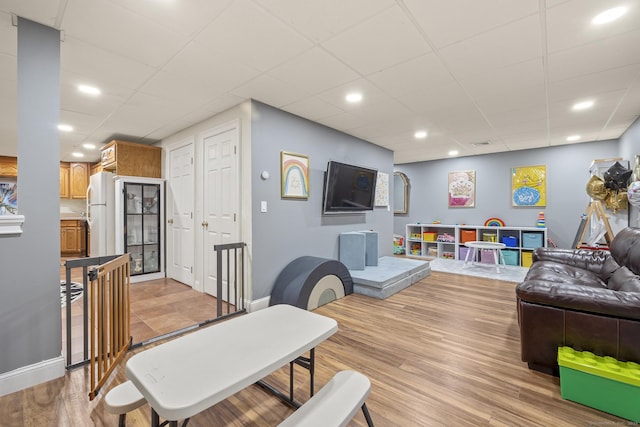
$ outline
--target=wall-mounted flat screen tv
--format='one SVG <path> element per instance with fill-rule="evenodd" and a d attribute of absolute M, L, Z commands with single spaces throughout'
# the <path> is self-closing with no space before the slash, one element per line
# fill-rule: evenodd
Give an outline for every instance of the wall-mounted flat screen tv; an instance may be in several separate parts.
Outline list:
<path fill-rule="evenodd" d="M 328 214 L 334 213 L 359 212 L 373 210 L 375 197 L 375 190 L 377 175 L 377 170 L 329 160 L 325 176 L 323 206 L 323 213 Z"/>

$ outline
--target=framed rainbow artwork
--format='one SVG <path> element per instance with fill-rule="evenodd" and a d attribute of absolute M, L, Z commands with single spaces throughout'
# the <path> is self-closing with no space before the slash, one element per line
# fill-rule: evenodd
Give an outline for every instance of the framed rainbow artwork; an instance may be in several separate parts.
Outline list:
<path fill-rule="evenodd" d="M 281 198 L 307 199 L 309 196 L 309 161 L 308 156 L 282 151 L 281 154 Z"/>

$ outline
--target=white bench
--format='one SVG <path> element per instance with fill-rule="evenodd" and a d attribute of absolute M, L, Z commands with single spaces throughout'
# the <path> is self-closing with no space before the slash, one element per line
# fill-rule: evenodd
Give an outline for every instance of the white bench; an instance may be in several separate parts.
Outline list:
<path fill-rule="evenodd" d="M 119 427 L 125 427 L 126 421 L 126 413 L 138 408 L 146 403 L 146 400 L 131 381 L 127 381 L 116 386 L 107 393 L 104 398 L 105 408 L 107 412 L 114 414 L 119 414 Z"/>
<path fill-rule="evenodd" d="M 345 427 L 361 407 L 369 427 L 374 427 L 365 402 L 370 393 L 371 384 L 367 377 L 355 371 L 348 370 L 339 372 L 316 394 L 279 425 L 281 427 L 303 426 L 308 427 Z"/>

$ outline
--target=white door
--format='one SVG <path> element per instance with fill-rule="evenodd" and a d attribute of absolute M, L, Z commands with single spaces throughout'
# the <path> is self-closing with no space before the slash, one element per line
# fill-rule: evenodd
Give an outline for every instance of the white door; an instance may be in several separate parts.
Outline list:
<path fill-rule="evenodd" d="M 194 200 L 194 145 L 192 141 L 186 144 L 177 144 L 168 148 L 169 178 L 167 185 L 167 276 L 190 286 L 194 284 L 194 218 L 193 214 Z"/>
<path fill-rule="evenodd" d="M 218 297 L 216 288 L 217 270 L 215 245 L 239 242 L 239 191 L 238 152 L 239 131 L 237 125 L 222 129 L 214 130 L 204 135 L 203 142 L 204 173 L 203 196 L 203 251 L 204 291 L 209 294 Z M 223 294 L 219 297 L 226 301 L 233 302 L 234 293 L 227 295 L 226 286 L 227 282 L 226 262 L 223 262 Z M 234 278 L 230 277 L 229 281 L 233 284 Z"/>

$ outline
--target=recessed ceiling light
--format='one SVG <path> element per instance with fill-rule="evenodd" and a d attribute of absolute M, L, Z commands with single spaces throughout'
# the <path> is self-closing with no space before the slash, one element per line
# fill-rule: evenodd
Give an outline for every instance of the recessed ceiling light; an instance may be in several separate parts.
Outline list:
<path fill-rule="evenodd" d="M 583 110 L 591 108 L 594 104 L 594 101 L 592 100 L 588 100 L 586 101 L 578 102 L 572 106 L 572 109 L 577 111 L 579 110 Z"/>
<path fill-rule="evenodd" d="M 451 156 L 456 156 L 460 153 L 459 152 L 458 150 L 452 150 L 448 152 L 448 155 Z"/>
<path fill-rule="evenodd" d="M 414 134 L 414 137 L 417 139 L 423 139 L 427 137 L 428 133 L 427 131 L 421 130 L 420 131 L 416 131 Z"/>
<path fill-rule="evenodd" d="M 592 19 L 592 24 L 599 25 L 603 24 L 608 23 L 617 19 L 624 15 L 627 11 L 626 7 L 621 6 L 609 9 L 599 14 Z"/>
<path fill-rule="evenodd" d="M 101 92 L 99 88 L 87 85 L 78 85 L 78 90 L 83 93 L 93 95 L 97 95 L 101 94 Z"/>
<path fill-rule="evenodd" d="M 63 124 L 59 124 L 58 127 L 59 130 L 65 132 L 69 132 L 73 131 L 73 127 L 69 125 Z"/>
<path fill-rule="evenodd" d="M 84 157 L 84 154 L 80 152 L 72 152 L 72 156 L 78 158 Z"/>
<path fill-rule="evenodd" d="M 566 138 L 566 140 L 571 142 L 572 141 L 576 141 L 580 139 L 581 138 L 580 135 L 571 135 Z"/>
<path fill-rule="evenodd" d="M 87 149 L 92 150 L 96 148 L 96 145 L 92 143 L 84 143 L 83 146 L 83 148 Z"/>
<path fill-rule="evenodd" d="M 361 93 L 355 93 L 355 92 L 347 95 L 346 98 L 347 102 L 351 103 L 355 103 L 360 102 L 363 98 L 363 97 Z"/>

